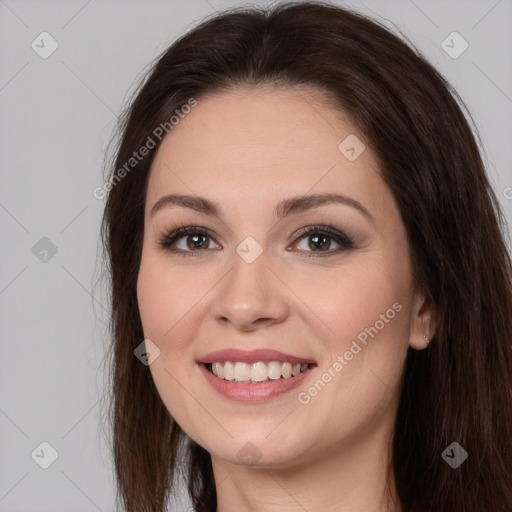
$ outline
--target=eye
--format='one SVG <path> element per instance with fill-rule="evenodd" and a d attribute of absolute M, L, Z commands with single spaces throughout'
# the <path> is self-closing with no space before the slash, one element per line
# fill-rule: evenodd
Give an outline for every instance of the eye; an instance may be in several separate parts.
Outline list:
<path fill-rule="evenodd" d="M 190 256 L 203 250 L 210 249 L 210 242 L 213 240 L 207 230 L 203 228 L 192 226 L 188 226 L 174 230 L 170 234 L 166 234 L 161 238 L 160 243 L 161 247 L 169 251 L 177 254 L 181 256 Z"/>
<path fill-rule="evenodd" d="M 295 241 L 295 245 L 303 252 L 311 252 L 306 257 L 314 257 L 319 256 L 321 257 L 334 255 L 349 249 L 354 249 L 355 245 L 354 241 L 344 234 L 328 226 L 311 226 L 300 230 L 296 235 L 296 240 L 303 245 L 302 249 Z M 331 247 L 333 242 L 339 246 L 338 248 L 328 251 Z"/>

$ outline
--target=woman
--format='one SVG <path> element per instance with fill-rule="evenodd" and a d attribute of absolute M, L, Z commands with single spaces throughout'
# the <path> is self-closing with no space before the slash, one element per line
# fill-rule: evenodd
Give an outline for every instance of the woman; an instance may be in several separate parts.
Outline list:
<path fill-rule="evenodd" d="M 217 14 L 178 40 L 159 57 L 124 114 L 115 157 L 104 191 L 108 192 L 102 231 L 112 281 L 112 413 L 113 449 L 119 495 L 127 511 L 163 511 L 183 468 L 194 510 L 201 512 L 242 510 L 373 511 L 508 511 L 512 509 L 512 342 L 511 262 L 504 239 L 507 228 L 457 93 L 425 59 L 380 24 L 350 10 L 321 3 L 281 4 L 272 10 L 242 9 Z"/>

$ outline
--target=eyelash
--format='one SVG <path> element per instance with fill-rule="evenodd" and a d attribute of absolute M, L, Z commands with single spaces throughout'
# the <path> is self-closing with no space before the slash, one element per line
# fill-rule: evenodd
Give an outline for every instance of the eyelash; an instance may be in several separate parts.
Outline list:
<path fill-rule="evenodd" d="M 299 230 L 293 243 L 297 243 L 313 234 L 317 234 L 326 236 L 341 246 L 340 248 L 323 253 L 314 251 L 300 251 L 303 252 L 311 252 L 305 257 L 327 257 L 339 254 L 344 251 L 351 249 L 355 249 L 356 245 L 351 238 L 329 226 L 315 225 Z M 207 230 L 203 228 L 195 226 L 189 226 L 176 229 L 170 233 L 163 235 L 158 242 L 163 249 L 183 257 L 190 257 L 206 251 L 206 249 L 192 250 L 186 251 L 179 249 L 171 249 L 171 246 L 175 241 L 188 235 L 197 234 L 213 239 Z"/>

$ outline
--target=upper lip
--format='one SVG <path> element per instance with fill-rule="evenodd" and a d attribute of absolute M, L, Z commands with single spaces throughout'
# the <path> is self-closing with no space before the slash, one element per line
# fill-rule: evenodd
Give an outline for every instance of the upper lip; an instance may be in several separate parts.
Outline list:
<path fill-rule="evenodd" d="M 268 349 L 260 349 L 248 351 L 239 349 L 224 349 L 222 350 L 214 351 L 198 359 L 197 362 L 206 364 L 211 363 L 228 361 L 252 363 L 277 361 L 282 362 L 289 362 L 292 364 L 316 364 L 313 359 L 300 357 L 274 350 Z"/>

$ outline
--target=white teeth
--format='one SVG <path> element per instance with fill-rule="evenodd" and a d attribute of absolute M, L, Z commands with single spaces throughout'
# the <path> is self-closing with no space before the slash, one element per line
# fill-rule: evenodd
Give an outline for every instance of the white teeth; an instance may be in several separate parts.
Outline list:
<path fill-rule="evenodd" d="M 251 363 L 225 361 L 227 362 L 215 362 L 211 364 L 212 373 L 218 377 L 228 381 L 247 382 L 264 382 L 268 380 L 276 380 L 282 378 L 286 379 L 297 376 L 307 370 L 309 366 L 307 363 L 302 364 L 298 363 L 293 365 L 288 362 L 271 361 L 267 364 L 262 362 Z"/>
<path fill-rule="evenodd" d="M 292 366 L 290 363 L 286 362 L 284 363 L 282 363 L 281 370 L 281 371 L 283 378 L 290 378 L 292 374 Z"/>
<path fill-rule="evenodd" d="M 247 363 L 240 362 L 236 362 L 234 366 L 234 377 L 235 381 L 249 381 L 251 378 L 251 365 Z"/>
<path fill-rule="evenodd" d="M 223 378 L 229 381 L 234 380 L 234 364 L 231 362 L 227 361 L 224 365 L 224 374 Z"/>
<path fill-rule="evenodd" d="M 268 364 L 268 375 L 269 379 L 274 380 L 279 379 L 281 376 L 281 363 L 274 361 L 273 361 Z"/>
<path fill-rule="evenodd" d="M 257 382 L 261 382 L 267 380 L 268 374 L 267 367 L 265 363 L 262 362 L 252 363 L 251 373 L 250 377 L 252 381 Z"/>
<path fill-rule="evenodd" d="M 224 371 L 222 366 L 221 363 L 217 362 L 212 365 L 212 370 L 214 374 L 220 378 L 224 378 Z"/>

